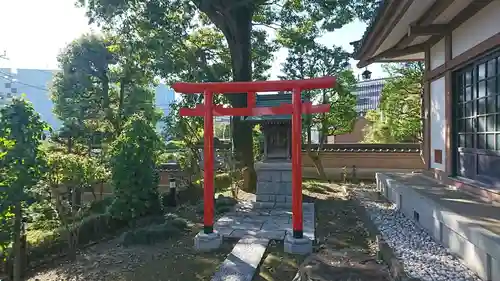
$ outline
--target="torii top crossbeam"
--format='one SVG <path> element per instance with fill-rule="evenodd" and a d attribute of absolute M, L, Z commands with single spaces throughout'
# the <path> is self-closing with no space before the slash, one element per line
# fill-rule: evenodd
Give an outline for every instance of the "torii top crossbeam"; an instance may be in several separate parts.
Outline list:
<path fill-rule="evenodd" d="M 172 87 L 176 92 L 186 94 L 195 94 L 204 93 L 204 105 L 198 105 L 194 108 L 183 108 L 179 111 L 181 116 L 204 116 L 204 233 L 208 235 L 213 234 L 214 200 L 214 181 L 213 166 L 214 160 L 213 137 L 213 116 L 248 116 L 271 115 L 292 115 L 292 206 L 292 212 L 293 234 L 294 238 L 303 238 L 302 213 L 302 177 L 301 156 L 302 114 L 322 113 L 330 111 L 330 105 L 313 105 L 309 102 L 302 102 L 301 91 L 308 90 L 334 88 L 336 81 L 335 77 L 314 78 L 316 79 L 294 80 L 266 81 L 239 82 L 175 83 Z M 255 107 L 256 92 L 274 92 L 276 91 L 292 91 L 292 104 L 283 104 L 273 107 Z M 235 94 L 247 92 L 247 108 L 226 108 L 213 104 L 213 94 Z"/>
<path fill-rule="evenodd" d="M 331 88 L 335 86 L 336 81 L 335 77 L 325 77 L 321 78 L 318 78 L 302 80 L 289 80 L 267 81 L 237 82 L 218 82 L 196 83 L 187 83 L 181 82 L 173 84 L 173 89 L 177 92 L 187 94 L 204 93 L 204 91 L 210 91 L 213 93 L 219 93 L 226 94 L 246 92 L 264 92 L 287 91 L 291 91 L 294 89 L 307 90 Z"/>

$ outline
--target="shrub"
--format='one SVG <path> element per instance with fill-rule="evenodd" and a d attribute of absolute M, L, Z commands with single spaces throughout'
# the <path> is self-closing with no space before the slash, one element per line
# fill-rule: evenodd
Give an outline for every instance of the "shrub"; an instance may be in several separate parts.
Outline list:
<path fill-rule="evenodd" d="M 100 214 L 105 213 L 107 209 L 111 204 L 113 201 L 113 197 L 106 197 L 101 200 L 92 201 L 89 206 L 88 210 L 88 214 Z"/>
<path fill-rule="evenodd" d="M 115 198 L 109 209 L 112 215 L 123 220 L 129 220 L 161 210 L 160 202 L 157 190 L 158 184 L 158 176 L 156 172 L 155 152 L 160 143 L 158 136 L 151 123 L 142 115 L 135 114 L 128 120 L 119 136 L 112 144 L 110 164 L 112 173 L 111 179 L 114 186 L 114 192 Z"/>
<path fill-rule="evenodd" d="M 137 245 L 147 245 L 152 244 L 166 240 L 170 238 L 180 236 L 186 228 L 187 224 L 181 220 L 176 219 L 171 221 L 168 221 L 162 224 L 154 225 L 129 231 L 123 234 L 121 238 L 121 242 L 124 246 Z"/>
<path fill-rule="evenodd" d="M 67 252 L 68 248 L 67 235 L 67 230 L 62 227 L 52 231 L 28 231 L 28 259 L 31 261 L 38 261 L 51 256 Z M 86 217 L 80 221 L 75 223 L 69 227 L 78 229 L 75 231 L 79 233 L 77 245 L 84 245 L 94 241 L 97 241 L 109 235 L 115 234 L 120 230 L 127 227 L 127 222 L 115 219 L 108 213 L 104 213 L 100 214 L 97 214 Z"/>
<path fill-rule="evenodd" d="M 29 225 L 29 229 L 38 230 L 52 230 L 60 226 L 61 224 L 57 217 L 57 214 L 50 205 L 43 202 L 36 202 L 27 208 L 27 216 Z"/>
<path fill-rule="evenodd" d="M 232 208 L 237 202 L 237 200 L 231 197 L 227 197 L 222 195 L 219 195 L 216 200 L 214 197 L 214 208 L 216 213 L 224 213 L 229 212 Z M 200 214 L 204 213 L 204 201 L 200 200 L 196 208 L 196 212 Z"/>

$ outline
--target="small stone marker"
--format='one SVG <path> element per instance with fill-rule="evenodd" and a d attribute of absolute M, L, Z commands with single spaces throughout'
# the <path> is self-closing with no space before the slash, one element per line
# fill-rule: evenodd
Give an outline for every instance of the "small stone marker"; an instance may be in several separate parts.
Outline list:
<path fill-rule="evenodd" d="M 212 281 L 251 281 L 262 258 L 265 252 L 270 240 L 263 238 L 258 238 L 251 236 L 246 236 L 240 239 L 226 259 L 212 278 Z"/>

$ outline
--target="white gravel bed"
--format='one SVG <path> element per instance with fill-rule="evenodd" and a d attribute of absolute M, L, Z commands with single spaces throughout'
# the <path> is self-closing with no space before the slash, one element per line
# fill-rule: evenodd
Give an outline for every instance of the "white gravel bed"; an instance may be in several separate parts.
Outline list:
<path fill-rule="evenodd" d="M 412 220 L 406 217 L 396 209 L 396 205 L 391 203 L 378 203 L 362 196 L 358 196 L 372 220 L 381 233 L 383 238 L 393 250 L 396 256 L 400 259 L 404 266 L 405 270 L 409 277 L 418 278 L 423 281 L 480 281 L 482 280 L 466 267 L 443 246 L 435 242 L 427 232 Z"/>

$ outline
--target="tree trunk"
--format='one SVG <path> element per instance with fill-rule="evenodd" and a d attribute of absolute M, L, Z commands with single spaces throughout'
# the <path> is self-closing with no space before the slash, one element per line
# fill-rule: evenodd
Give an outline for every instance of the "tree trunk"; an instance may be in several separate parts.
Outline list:
<path fill-rule="evenodd" d="M 220 7 L 213 5 L 213 1 L 201 1 L 199 9 L 206 14 L 211 20 L 223 33 L 227 41 L 231 56 L 233 77 L 233 81 L 252 81 L 251 41 L 252 21 L 254 10 L 252 1 L 248 1 L 246 5 L 235 4 L 231 3 L 228 7 Z M 239 118 L 233 118 L 233 128 L 232 137 L 236 154 L 237 160 L 241 161 L 245 168 L 245 179 L 244 190 L 249 191 L 256 191 L 256 175 L 254 167 L 252 126 Z M 228 96 L 232 106 L 236 108 L 247 106 L 246 98 L 247 94 L 244 93 L 240 94 L 232 94 Z"/>
<path fill-rule="evenodd" d="M 256 189 L 256 173 L 254 168 L 253 149 L 253 142 L 252 127 L 249 123 L 244 121 L 238 120 L 232 124 L 234 124 L 233 136 L 232 136 L 236 153 L 236 159 L 240 161 L 244 166 L 244 172 L 245 174 L 243 178 L 245 179 L 243 189 L 248 192 L 254 192 Z"/>
<path fill-rule="evenodd" d="M 125 94 L 125 87 L 128 80 L 128 78 L 127 77 L 123 77 L 120 81 L 119 100 L 118 109 L 117 120 L 115 126 L 116 135 L 118 136 L 121 132 L 121 129 L 123 125 L 124 114 L 123 109 Z"/>
<path fill-rule="evenodd" d="M 311 140 L 308 135 L 308 142 L 306 150 L 313 163 L 320 178 L 329 182 L 330 181 L 326 173 L 322 164 L 321 157 L 321 151 L 326 138 L 328 134 L 328 130 L 326 122 L 326 115 L 324 112 L 323 115 L 321 127 L 321 133 L 317 151 L 313 152 L 311 149 Z M 322 95 L 323 100 L 323 104 L 328 103 L 327 95 L 325 90 L 323 90 Z M 309 133 L 310 135 L 310 130 Z"/>
<path fill-rule="evenodd" d="M 330 181 L 326 173 L 322 164 L 320 151 L 321 151 L 323 139 L 322 141 L 321 139 L 319 145 L 318 143 L 318 148 L 316 152 L 312 151 L 310 138 L 309 139 L 306 146 L 306 150 L 308 155 L 313 162 L 313 163 L 320 178 L 321 179 L 330 182 Z"/>
<path fill-rule="evenodd" d="M 13 272 L 13 281 L 22 281 L 23 263 L 23 259 L 21 247 L 22 215 L 21 202 L 15 202 L 14 211 L 14 230 L 13 253 L 14 257 Z"/>
<path fill-rule="evenodd" d="M 72 153 L 73 143 L 73 139 L 70 135 L 70 137 L 68 137 L 67 145 L 68 153 L 70 154 Z"/>

